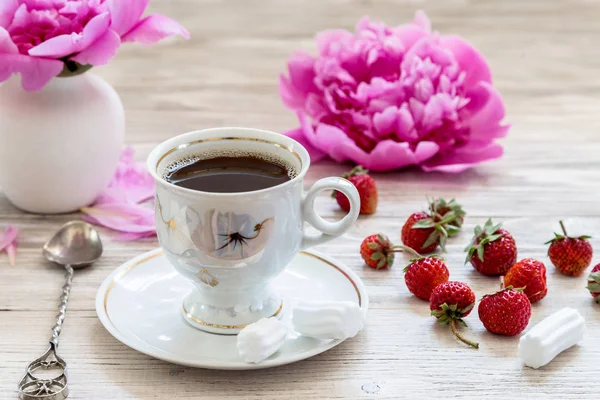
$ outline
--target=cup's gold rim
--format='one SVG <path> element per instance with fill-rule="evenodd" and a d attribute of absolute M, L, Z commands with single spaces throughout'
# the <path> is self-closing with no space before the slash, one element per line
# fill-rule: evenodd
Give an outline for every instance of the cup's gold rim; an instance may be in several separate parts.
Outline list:
<path fill-rule="evenodd" d="M 243 196 L 261 194 L 276 191 L 294 184 L 302 180 L 310 165 L 310 158 L 306 149 L 299 143 L 293 139 L 278 133 L 249 128 L 215 128 L 190 132 L 170 139 L 158 145 L 149 155 L 147 165 L 149 171 L 157 184 L 168 190 L 192 196 L 209 196 L 233 198 Z M 300 162 L 300 170 L 296 177 L 279 185 L 259 190 L 243 192 L 223 193 L 205 192 L 177 186 L 168 182 L 159 175 L 159 165 L 169 155 L 181 149 L 201 143 L 228 140 L 235 140 L 265 143 L 290 152 Z M 285 138 L 280 141 L 266 139 L 254 136 L 262 135 Z M 181 143 L 175 144 L 185 138 L 191 139 Z M 206 137 L 194 139 L 197 135 L 205 135 Z M 169 150 L 158 151 L 164 147 Z"/>

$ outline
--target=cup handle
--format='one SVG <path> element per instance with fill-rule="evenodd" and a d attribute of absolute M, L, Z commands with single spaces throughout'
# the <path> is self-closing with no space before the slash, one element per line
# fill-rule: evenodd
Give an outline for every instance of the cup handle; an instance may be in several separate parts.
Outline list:
<path fill-rule="evenodd" d="M 346 179 L 337 177 L 327 177 L 316 182 L 304 196 L 302 205 L 304 220 L 321 232 L 316 234 L 309 234 L 305 232 L 301 244 L 301 249 L 305 249 L 317 245 L 321 244 L 340 236 L 357 220 L 360 209 L 360 198 L 356 187 Z M 326 190 L 336 190 L 342 192 L 349 199 L 350 207 L 350 212 L 340 220 L 335 222 L 326 221 L 315 212 L 314 205 L 315 199 L 319 193 Z"/>

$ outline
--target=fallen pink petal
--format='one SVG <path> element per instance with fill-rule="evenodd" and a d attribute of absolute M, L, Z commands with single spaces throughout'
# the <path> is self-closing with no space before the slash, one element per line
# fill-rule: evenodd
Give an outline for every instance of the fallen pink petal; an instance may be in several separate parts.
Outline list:
<path fill-rule="evenodd" d="M 155 189 L 155 185 L 154 180 L 148 172 L 143 164 L 134 161 L 134 152 L 133 148 L 129 147 L 123 151 L 115 174 L 108 187 L 100 196 L 97 200 L 96 204 L 105 203 L 141 203 L 154 197 Z"/>
<path fill-rule="evenodd" d="M 288 74 L 279 76 L 280 97 L 286 106 L 297 113 L 301 127 L 284 133 L 307 147 L 314 162 L 326 156 L 338 162 L 353 162 L 374 171 L 389 171 L 416 165 L 427 171 L 457 173 L 502 156 L 502 147 L 495 141 L 508 133 L 509 126 L 503 122 L 505 114 L 502 98 L 491 82 L 491 71 L 483 55 L 462 38 L 453 35 L 445 36 L 431 30 L 431 24 L 425 13 L 418 11 L 412 23 L 394 28 L 365 17 L 357 23 L 355 33 L 342 30 L 329 30 L 317 34 L 318 56 L 312 56 L 304 51 L 297 52 L 288 59 Z"/>
<path fill-rule="evenodd" d="M 104 203 L 89 207 L 83 208 L 80 210 L 88 216 L 85 219 L 89 222 L 106 227 L 119 232 L 136 233 L 146 233 L 155 231 L 154 213 L 153 209 L 147 206 L 127 203 Z"/>
<path fill-rule="evenodd" d="M 113 236 L 114 240 L 131 241 L 156 235 L 154 207 L 147 201 L 154 198 L 155 188 L 154 179 L 147 171 L 144 165 L 135 161 L 133 148 L 127 147 L 123 151 L 113 178 L 106 189 L 99 197 L 93 206 L 80 209 L 85 214 L 82 219 L 93 224 L 105 227 L 118 233 Z"/>
<path fill-rule="evenodd" d="M 5 251 L 8 255 L 10 266 L 16 266 L 16 256 L 17 242 L 19 232 L 18 228 L 12 225 L 8 225 L 0 237 L 0 251 Z"/>

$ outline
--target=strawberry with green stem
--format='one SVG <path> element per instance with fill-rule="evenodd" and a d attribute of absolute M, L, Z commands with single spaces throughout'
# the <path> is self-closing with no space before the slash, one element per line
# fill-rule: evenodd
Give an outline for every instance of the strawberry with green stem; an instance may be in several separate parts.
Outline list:
<path fill-rule="evenodd" d="M 459 324 L 465 327 L 467 326 L 463 319 L 470 314 L 475 304 L 475 294 L 468 285 L 462 282 L 448 281 L 435 287 L 430 298 L 430 305 L 431 315 L 437 318 L 438 322 L 443 325 L 449 325 L 451 330 L 457 339 L 466 344 L 475 348 L 479 348 L 479 344 L 463 337 L 458 331 L 456 325 Z"/>
<path fill-rule="evenodd" d="M 429 209 L 427 213 L 421 212 L 410 215 L 402 228 L 401 234 L 404 245 L 412 248 L 421 253 L 429 253 L 435 250 L 439 245 L 445 252 L 445 247 L 448 237 L 454 236 L 460 232 L 465 214 L 461 207 L 455 201 L 447 202 L 442 199 L 437 199 L 429 203 Z"/>
<path fill-rule="evenodd" d="M 515 240 L 510 233 L 501 227 L 501 224 L 494 225 L 491 219 L 488 219 L 483 227 L 477 225 L 474 230 L 474 235 L 470 243 L 464 250 L 467 254 L 465 263 L 470 262 L 476 270 L 483 274 L 492 276 L 503 275 L 513 266 L 517 259 L 517 248 Z"/>
<path fill-rule="evenodd" d="M 557 269 L 566 275 L 575 276 L 581 275 L 586 268 L 590 265 L 593 254 L 593 249 L 589 241 L 590 236 L 584 235 L 577 237 L 570 237 L 567 233 L 563 221 L 559 221 L 563 234 L 559 234 L 555 233 L 555 238 L 554 238 L 545 243 L 550 245 L 548 251 L 548 255 L 551 261 Z"/>
<path fill-rule="evenodd" d="M 361 244 L 360 249 L 360 254 L 367 266 L 374 269 L 385 269 L 390 267 L 393 265 L 395 253 L 400 252 L 407 252 L 420 259 L 421 255 L 410 248 L 400 245 L 394 246 L 386 235 L 380 233 L 371 235 L 365 238 Z"/>

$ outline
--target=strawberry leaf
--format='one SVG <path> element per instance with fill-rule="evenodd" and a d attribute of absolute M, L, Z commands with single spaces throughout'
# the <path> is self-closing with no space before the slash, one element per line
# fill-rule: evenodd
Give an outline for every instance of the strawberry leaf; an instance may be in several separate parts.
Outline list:
<path fill-rule="evenodd" d="M 600 284 L 596 283 L 591 283 L 587 285 L 586 288 L 591 292 L 597 293 L 600 292 Z"/>
<path fill-rule="evenodd" d="M 474 306 L 474 303 L 472 303 L 463 308 L 464 309 L 458 310 L 463 314 L 465 314 L 472 310 Z"/>
<path fill-rule="evenodd" d="M 378 263 L 377 265 L 377 269 L 379 269 L 383 268 L 386 264 L 386 258 L 382 258 Z"/>
<path fill-rule="evenodd" d="M 394 253 L 389 253 L 387 256 L 387 263 L 388 267 L 391 267 L 393 265 L 394 259 Z"/>
<path fill-rule="evenodd" d="M 368 249 L 374 250 L 378 250 L 379 248 L 379 244 L 375 242 L 369 242 L 367 246 L 370 248 Z"/>
<path fill-rule="evenodd" d="M 418 221 L 414 224 L 413 224 L 411 228 L 418 229 L 426 229 L 435 227 L 435 222 L 431 219 L 425 219 Z"/>
<path fill-rule="evenodd" d="M 600 271 L 598 271 L 589 274 L 588 279 L 589 281 L 593 281 L 597 283 L 600 283 Z"/>
<path fill-rule="evenodd" d="M 489 243 L 499 239 L 504 235 L 501 234 L 494 234 L 492 235 L 487 237 L 486 239 L 486 243 Z"/>
<path fill-rule="evenodd" d="M 437 231 L 432 232 L 429 236 L 425 242 L 422 246 L 422 249 L 426 248 L 431 245 L 438 242 L 438 240 L 440 235 L 439 231 L 435 230 Z"/>
<path fill-rule="evenodd" d="M 479 246 L 475 249 L 477 249 L 477 257 L 482 261 L 484 261 L 484 248 L 483 246 Z"/>
<path fill-rule="evenodd" d="M 383 254 L 380 252 L 374 252 L 370 257 L 370 259 L 375 261 L 379 260 L 383 258 Z"/>
<path fill-rule="evenodd" d="M 453 236 L 457 235 L 460 231 L 459 227 L 458 227 L 454 225 L 448 225 L 446 229 L 447 229 L 447 232 L 448 236 Z"/>

